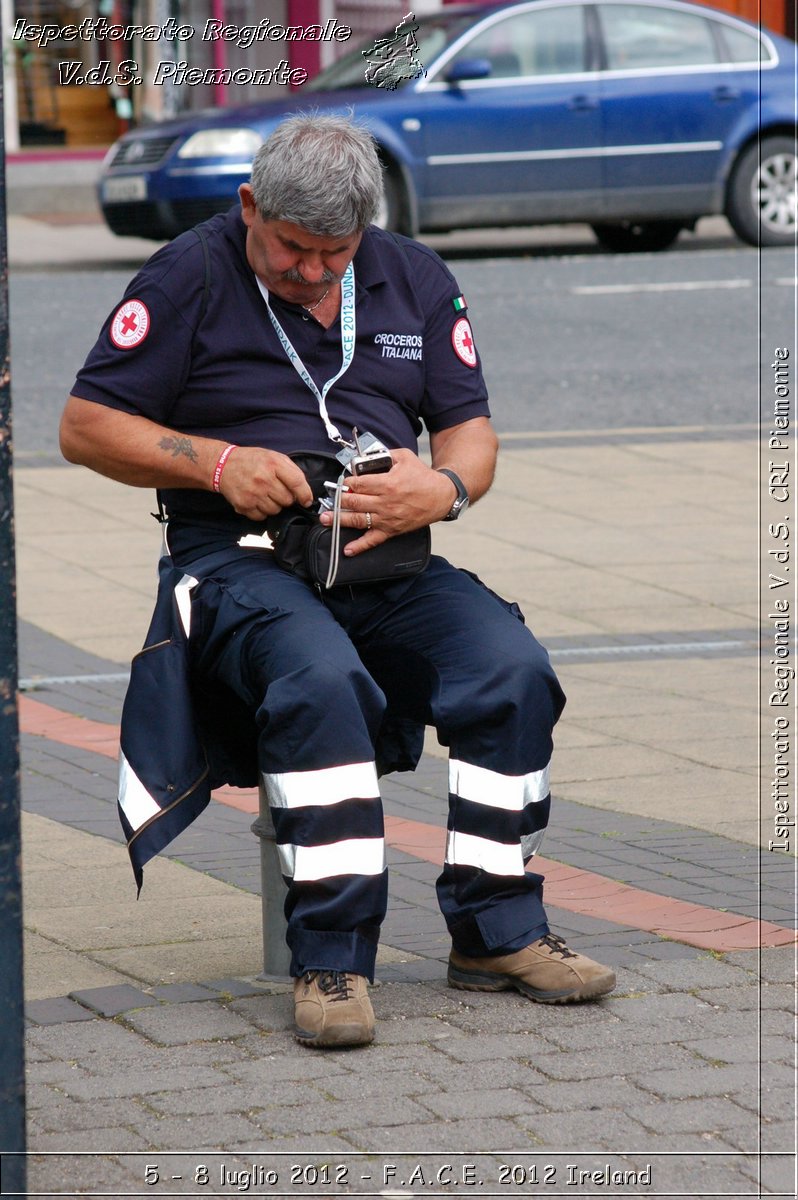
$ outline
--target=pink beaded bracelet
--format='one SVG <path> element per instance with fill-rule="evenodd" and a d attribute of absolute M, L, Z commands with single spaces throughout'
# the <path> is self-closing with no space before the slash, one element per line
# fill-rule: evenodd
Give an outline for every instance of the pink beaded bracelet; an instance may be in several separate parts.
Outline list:
<path fill-rule="evenodd" d="M 221 488 L 221 479 L 226 462 L 234 450 L 239 447 L 235 444 L 229 444 L 223 451 L 219 457 L 213 472 L 212 487 L 214 492 L 220 492 Z"/>

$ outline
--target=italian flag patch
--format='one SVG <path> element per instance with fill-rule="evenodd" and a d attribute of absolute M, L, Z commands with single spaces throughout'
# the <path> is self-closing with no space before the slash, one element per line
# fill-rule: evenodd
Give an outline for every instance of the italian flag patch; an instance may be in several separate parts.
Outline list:
<path fill-rule="evenodd" d="M 466 310 L 467 306 L 464 296 L 462 294 L 452 300 L 454 311 L 457 312 L 462 312 Z"/>

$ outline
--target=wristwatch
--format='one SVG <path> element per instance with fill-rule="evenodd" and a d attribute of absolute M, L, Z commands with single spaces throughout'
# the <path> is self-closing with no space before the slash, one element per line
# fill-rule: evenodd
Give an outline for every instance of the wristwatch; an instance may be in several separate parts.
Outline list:
<path fill-rule="evenodd" d="M 453 483 L 457 490 L 457 495 L 451 509 L 447 515 L 441 519 L 444 521 L 455 521 L 469 505 L 469 497 L 466 489 L 462 481 L 452 470 L 445 468 L 438 468 L 439 473 L 446 475 Z"/>

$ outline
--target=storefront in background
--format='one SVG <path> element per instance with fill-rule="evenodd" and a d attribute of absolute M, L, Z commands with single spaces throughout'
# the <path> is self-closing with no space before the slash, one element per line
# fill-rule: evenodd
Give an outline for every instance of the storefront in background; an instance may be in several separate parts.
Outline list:
<path fill-rule="evenodd" d="M 275 81 L 269 84 L 270 98 L 291 90 L 290 77 L 310 78 L 365 38 L 401 20 L 407 9 L 397 0 L 82 0 L 2 0 L 8 86 L 14 83 L 20 146 L 85 147 L 108 145 L 131 125 L 145 124 L 196 109 L 246 103 L 264 98 L 263 86 L 204 82 L 207 74 L 272 71 Z M 440 0 L 423 0 L 415 6 L 419 13 L 440 7 Z M 310 37 L 286 36 L 285 30 L 310 29 Z M 331 36 L 333 30 L 352 30 L 345 38 Z"/>

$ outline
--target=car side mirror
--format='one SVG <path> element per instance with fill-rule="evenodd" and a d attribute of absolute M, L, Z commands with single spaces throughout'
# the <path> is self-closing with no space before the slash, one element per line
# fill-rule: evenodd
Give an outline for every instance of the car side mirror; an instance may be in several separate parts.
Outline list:
<path fill-rule="evenodd" d="M 473 59 L 463 59 L 458 61 L 451 66 L 444 76 L 447 83 L 454 84 L 465 80 L 486 78 L 492 74 L 492 65 L 490 60 L 486 58 L 475 58 Z"/>

